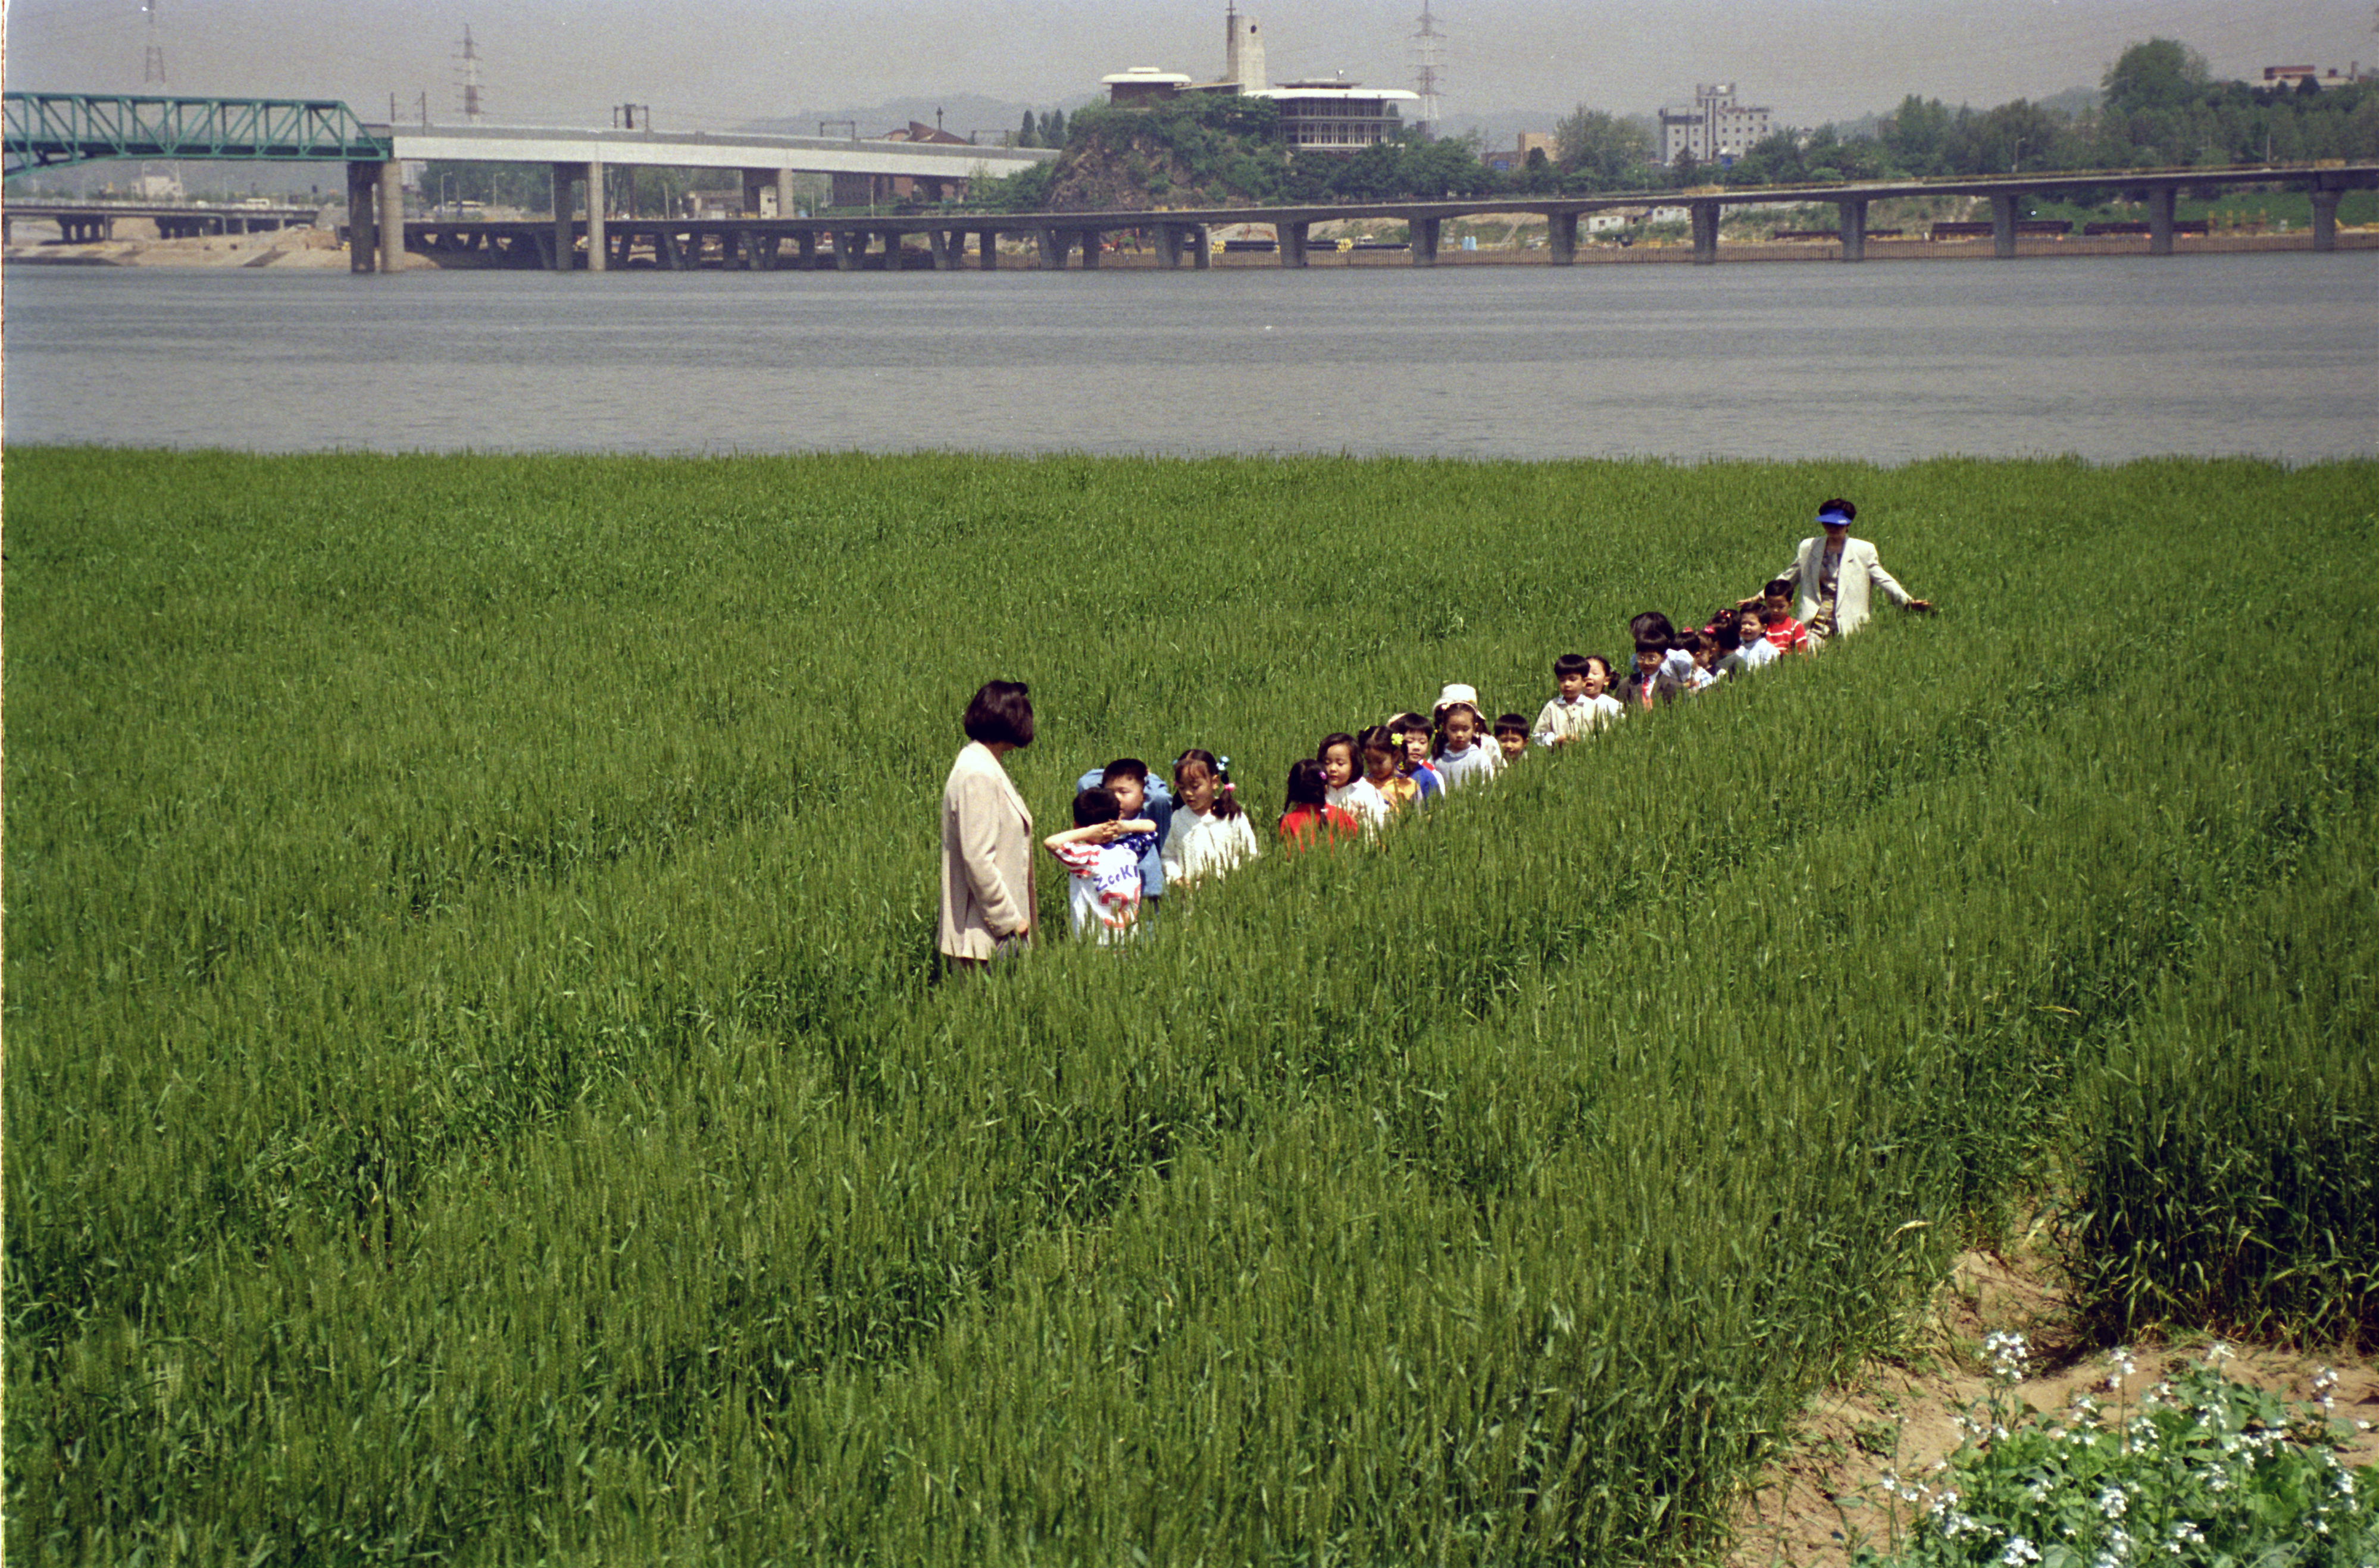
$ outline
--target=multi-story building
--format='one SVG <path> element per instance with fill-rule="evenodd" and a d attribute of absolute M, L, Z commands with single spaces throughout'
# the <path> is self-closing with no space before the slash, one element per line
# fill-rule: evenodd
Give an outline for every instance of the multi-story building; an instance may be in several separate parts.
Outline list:
<path fill-rule="evenodd" d="M 1194 84 L 1187 75 L 1140 66 L 1101 78 L 1114 103 L 1143 105 L 1165 102 L 1183 93 L 1214 92 L 1270 100 L 1277 105 L 1283 139 L 1300 150 L 1354 151 L 1393 139 L 1404 126 L 1407 107 L 1419 104 L 1419 94 L 1401 90 L 1366 89 L 1360 83 L 1334 78 L 1298 80 L 1271 86 L 1267 81 L 1264 52 L 1258 21 L 1232 5 L 1226 14 L 1225 73 L 1219 81 Z"/>
<path fill-rule="evenodd" d="M 914 201 L 939 202 L 945 199 L 965 199 L 969 181 L 919 176 L 837 173 L 832 177 L 832 203 L 838 207 L 852 208 Z M 907 127 L 892 129 L 873 139 L 967 146 L 966 138 L 912 120 Z"/>
<path fill-rule="evenodd" d="M 1740 103 L 1735 83 L 1697 84 L 1692 108 L 1663 108 L 1660 113 L 1662 163 L 1673 163 L 1688 155 L 1698 163 L 1724 162 L 1739 156 L 1771 132 L 1769 107 Z"/>
<path fill-rule="evenodd" d="M 1481 158 L 1486 166 L 1500 172 L 1512 172 L 1526 168 L 1531 152 L 1541 151 L 1548 161 L 1554 159 L 1558 151 L 1556 138 L 1552 133 L 1522 132 L 1517 134 L 1516 147 L 1510 150 L 1498 150 L 1482 153 Z"/>
<path fill-rule="evenodd" d="M 2361 78 L 2360 61 L 2352 63 L 2343 76 L 2334 66 L 2325 73 L 2313 65 L 2267 66 L 2263 69 L 2261 86 L 2268 90 L 2296 90 L 2308 80 L 2317 88 L 2326 89 L 2355 84 Z"/>
<path fill-rule="evenodd" d="M 1250 91 L 1246 96 L 1271 99 L 1277 106 L 1282 137 L 1292 146 L 1301 150 L 1353 151 L 1393 139 L 1402 126 L 1405 105 L 1419 103 L 1419 94 L 1408 90 L 1367 89 L 1358 82 L 1325 79 L 1288 82 Z"/>

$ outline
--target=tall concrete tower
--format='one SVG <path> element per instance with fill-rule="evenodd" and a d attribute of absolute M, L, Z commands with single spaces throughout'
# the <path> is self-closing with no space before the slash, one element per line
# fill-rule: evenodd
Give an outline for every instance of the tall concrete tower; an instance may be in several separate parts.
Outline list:
<path fill-rule="evenodd" d="M 1238 13 L 1234 0 L 1230 0 L 1226 11 L 1226 43 L 1225 79 L 1237 83 L 1244 90 L 1257 90 L 1269 84 L 1263 46 L 1255 18 Z"/>

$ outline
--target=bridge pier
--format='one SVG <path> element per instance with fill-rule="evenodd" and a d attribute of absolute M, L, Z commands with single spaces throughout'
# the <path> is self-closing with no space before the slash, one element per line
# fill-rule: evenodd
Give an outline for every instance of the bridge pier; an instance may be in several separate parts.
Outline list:
<path fill-rule="evenodd" d="M 1989 198 L 1991 208 L 1995 259 L 2014 259 L 2017 254 L 2018 193 L 1993 193 Z"/>
<path fill-rule="evenodd" d="M 962 262 L 963 231 L 935 229 L 927 233 L 934 268 L 937 271 L 957 270 Z"/>
<path fill-rule="evenodd" d="M 665 228 L 657 232 L 655 238 L 656 260 L 661 270 L 673 271 L 683 270 L 683 259 L 677 234 L 672 230 Z M 698 256 L 700 242 L 698 235 L 694 240 Z"/>
<path fill-rule="evenodd" d="M 1719 202 L 1709 200 L 1690 202 L 1688 206 L 1693 248 L 1693 265 L 1714 265 L 1718 259 L 1719 232 L 1721 211 Z"/>
<path fill-rule="evenodd" d="M 2173 253 L 2173 235 L 2177 191 L 2168 185 L 2146 192 L 2150 228 L 2150 255 L 2168 256 Z"/>
<path fill-rule="evenodd" d="M 1095 270 L 1100 266 L 1103 242 L 1103 231 L 1092 228 L 1084 228 L 1078 231 L 1079 239 L 1082 251 L 1082 267 L 1086 270 Z"/>
<path fill-rule="evenodd" d="M 834 235 L 836 270 L 846 272 L 857 271 L 862 267 L 870 237 L 863 231 L 851 230 L 838 230 Z"/>
<path fill-rule="evenodd" d="M 1580 219 L 1580 214 L 1574 212 L 1556 212 L 1549 215 L 1549 243 L 1551 262 L 1554 265 L 1566 266 L 1575 264 Z"/>
<path fill-rule="evenodd" d="M 1846 262 L 1863 261 L 1865 255 L 1865 244 L 1868 201 L 1863 198 L 1839 201 L 1842 259 Z"/>
<path fill-rule="evenodd" d="M 1308 249 L 1310 224 L 1302 222 L 1275 223 L 1280 264 L 1286 268 L 1305 268 L 1308 264 Z"/>
<path fill-rule="evenodd" d="M 351 162 L 346 164 L 346 201 L 350 269 L 352 273 L 367 273 L 375 270 L 377 247 L 376 192 L 379 164 L 373 163 Z"/>
<path fill-rule="evenodd" d="M 1179 225 L 1165 223 L 1155 225 L 1154 232 L 1157 247 L 1160 267 L 1165 270 L 1178 270 L 1182 262 L 1183 233 Z"/>
<path fill-rule="evenodd" d="M 2309 192 L 2312 204 L 2313 247 L 2316 251 L 2328 252 L 2337 250 L 2337 214 L 2342 192 L 2316 187 Z"/>
<path fill-rule="evenodd" d="M 586 222 L 587 270 L 592 272 L 604 272 L 609 268 L 609 246 L 605 221 L 606 195 L 604 186 L 604 166 L 600 161 L 591 160 L 584 166 L 586 193 Z"/>
<path fill-rule="evenodd" d="M 1418 267 L 1434 267 L 1437 263 L 1443 220 L 1435 217 L 1411 219 L 1408 228 L 1412 264 Z"/>
<path fill-rule="evenodd" d="M 818 235 L 816 230 L 805 229 L 796 235 L 796 255 L 798 267 L 803 271 L 814 270 L 816 261 Z"/>
<path fill-rule="evenodd" d="M 378 216 L 379 271 L 392 274 L 401 269 L 404 254 L 404 220 L 402 166 L 395 159 L 380 163 L 378 170 L 379 212 Z"/>
<path fill-rule="evenodd" d="M 564 163 L 554 163 L 549 169 L 553 226 L 542 251 L 551 270 L 568 271 L 574 267 L 576 234 L 573 214 L 573 182 L 577 166 Z"/>
<path fill-rule="evenodd" d="M 405 262 L 405 171 L 395 159 L 381 164 L 363 164 L 368 173 L 364 187 L 364 210 L 371 212 L 371 250 L 367 250 L 362 271 L 393 271 Z"/>
<path fill-rule="evenodd" d="M 1189 228 L 1187 241 L 1191 250 L 1193 270 L 1210 270 L 1212 262 L 1213 242 L 1211 230 L 1203 223 Z"/>
<path fill-rule="evenodd" d="M 996 271 L 998 262 L 997 243 L 997 230 L 984 227 L 976 233 L 978 262 L 979 270 L 986 271 Z"/>
<path fill-rule="evenodd" d="M 1037 267 L 1041 270 L 1063 270 L 1073 237 L 1071 231 L 1043 226 L 1033 232 L 1037 259 Z"/>

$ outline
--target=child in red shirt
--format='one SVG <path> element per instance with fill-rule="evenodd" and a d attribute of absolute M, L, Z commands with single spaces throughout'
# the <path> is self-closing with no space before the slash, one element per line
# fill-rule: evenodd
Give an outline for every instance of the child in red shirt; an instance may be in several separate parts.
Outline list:
<path fill-rule="evenodd" d="M 1286 806 L 1277 825 L 1285 850 L 1293 853 L 1310 847 L 1317 838 L 1328 845 L 1359 838 L 1361 826 L 1350 813 L 1326 802 L 1326 783 L 1321 763 L 1309 757 L 1293 764 L 1286 784 Z"/>
<path fill-rule="evenodd" d="M 1780 578 L 1769 581 L 1764 588 L 1762 617 L 1765 638 L 1781 653 L 1805 653 L 1811 650 L 1811 639 L 1805 626 L 1792 616 L 1793 586 L 1787 580 Z"/>

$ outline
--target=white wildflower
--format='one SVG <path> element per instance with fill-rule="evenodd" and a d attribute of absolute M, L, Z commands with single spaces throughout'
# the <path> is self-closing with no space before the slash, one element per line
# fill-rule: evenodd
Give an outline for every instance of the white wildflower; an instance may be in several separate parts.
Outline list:
<path fill-rule="evenodd" d="M 1999 1560 L 2007 1568 L 2021 1568 L 2022 1564 L 2040 1562 L 2040 1554 L 2025 1537 L 2012 1537 L 2007 1543 Z"/>
<path fill-rule="evenodd" d="M 2119 1487 L 2108 1487 L 2100 1493 L 2096 1501 L 2096 1506 L 2104 1516 L 2111 1520 L 2121 1518 L 2127 1511 L 2130 1500 L 2127 1494 Z"/>

